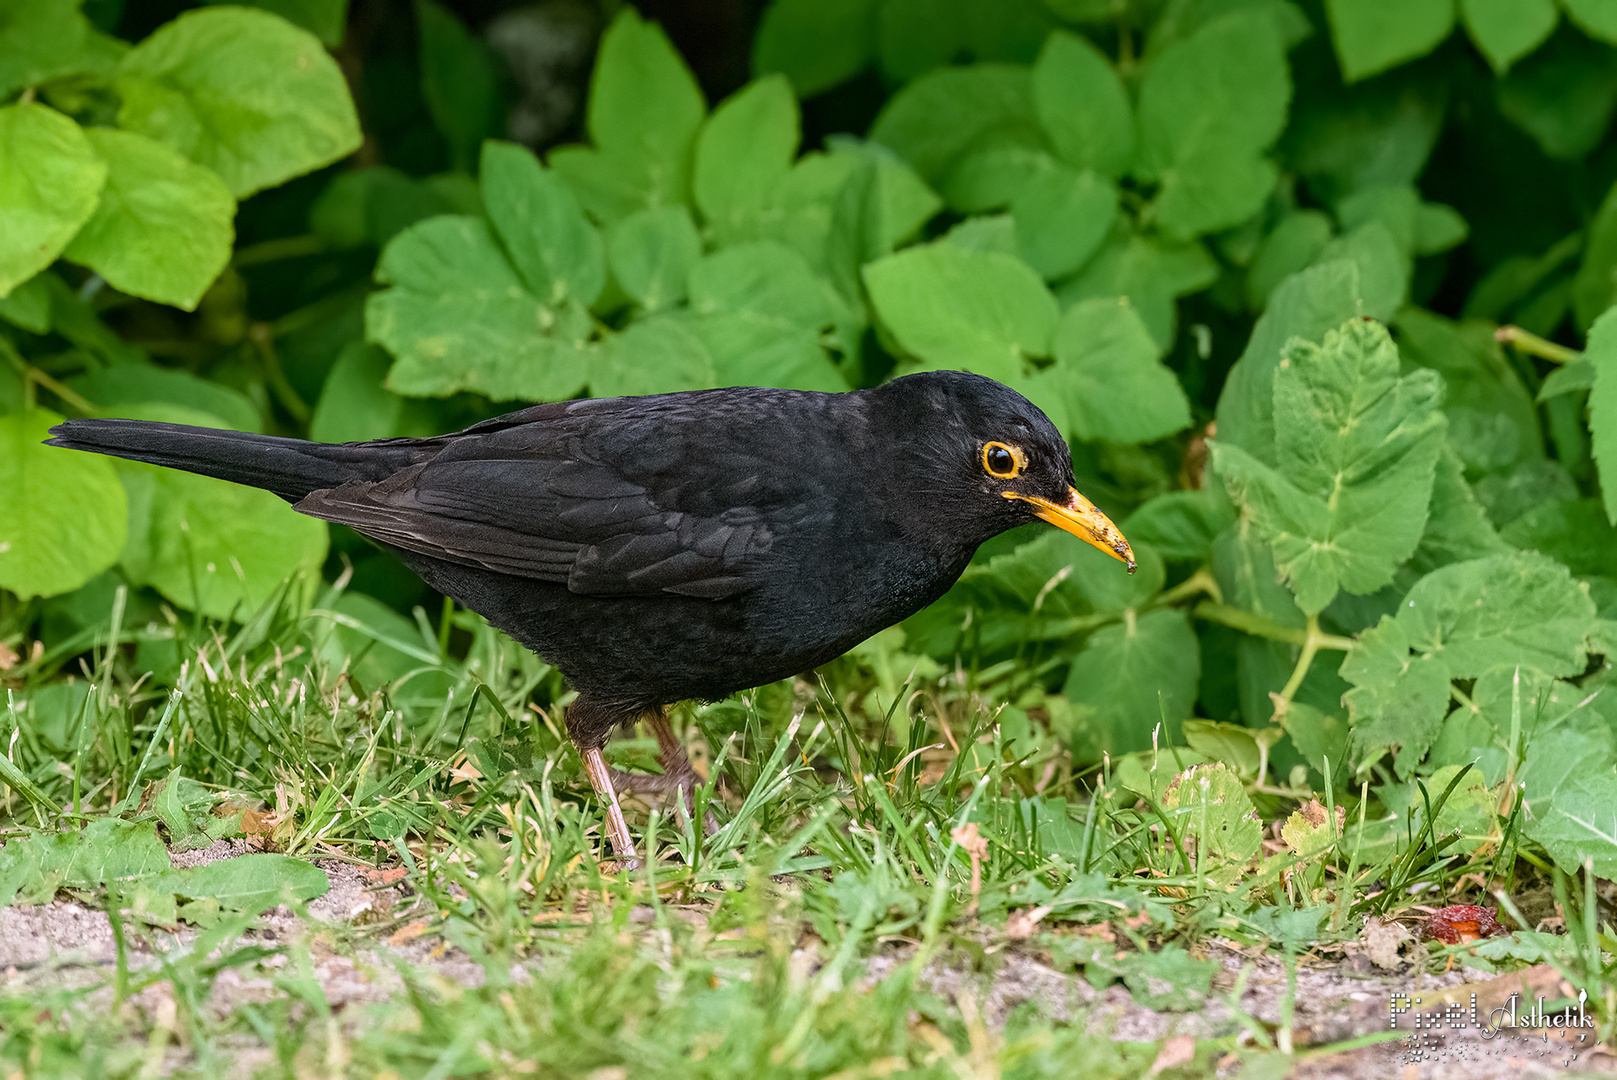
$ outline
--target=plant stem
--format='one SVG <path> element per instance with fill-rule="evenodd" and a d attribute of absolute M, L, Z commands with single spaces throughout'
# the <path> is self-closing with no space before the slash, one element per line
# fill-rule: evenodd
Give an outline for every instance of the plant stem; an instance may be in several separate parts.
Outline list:
<path fill-rule="evenodd" d="M 1552 342 L 1514 325 L 1508 325 L 1497 328 L 1494 335 L 1497 341 L 1511 345 L 1523 352 L 1559 364 L 1569 363 L 1580 359 L 1583 354 L 1570 348 Z"/>
<path fill-rule="evenodd" d="M 1199 594 L 1206 594 L 1212 597 L 1214 602 L 1222 602 L 1221 591 L 1215 578 L 1207 567 L 1199 569 L 1182 583 L 1157 595 L 1147 606 L 1151 608 L 1171 606 Z"/>
<path fill-rule="evenodd" d="M 1306 633 L 1298 660 L 1290 677 L 1282 689 L 1276 702 L 1276 714 L 1281 713 L 1290 703 L 1305 678 L 1320 647 L 1321 634 L 1317 614 L 1312 614 L 1307 617 Z"/>
<path fill-rule="evenodd" d="M 1309 637 L 1307 630 L 1284 626 L 1266 617 L 1214 601 L 1203 601 L 1190 611 L 1193 616 L 1233 628 L 1253 636 L 1298 645 L 1306 645 Z M 1352 639 L 1331 634 L 1315 633 L 1314 648 L 1342 652 L 1353 651 L 1359 644 Z"/>

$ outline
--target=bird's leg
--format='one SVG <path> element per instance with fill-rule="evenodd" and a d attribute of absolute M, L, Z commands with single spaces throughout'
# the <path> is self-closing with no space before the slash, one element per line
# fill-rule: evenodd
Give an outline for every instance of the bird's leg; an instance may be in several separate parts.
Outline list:
<path fill-rule="evenodd" d="M 601 748 L 612 730 L 625 719 L 624 710 L 614 708 L 585 693 L 581 693 L 566 710 L 564 715 L 569 736 L 579 751 L 592 787 L 606 809 L 606 829 L 614 855 L 624 869 L 638 868 L 639 860 L 616 794 L 611 771 L 605 763 Z"/>
<path fill-rule="evenodd" d="M 660 776 L 613 771 L 612 778 L 616 786 L 626 791 L 653 793 L 676 789 L 688 814 L 694 817 L 693 788 L 700 780 L 682 744 L 672 729 L 665 709 L 660 707 L 641 717 L 646 720 L 659 745 L 658 760 L 664 771 Z M 704 823 L 709 835 L 717 830 L 717 820 L 709 812 Z"/>

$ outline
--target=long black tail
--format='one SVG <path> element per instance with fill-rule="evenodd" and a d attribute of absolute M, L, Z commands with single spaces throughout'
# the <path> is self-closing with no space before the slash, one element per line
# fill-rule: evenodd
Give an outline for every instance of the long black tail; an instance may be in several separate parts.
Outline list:
<path fill-rule="evenodd" d="M 148 421 L 117 419 L 74 419 L 53 427 L 48 445 L 88 451 L 170 467 L 267 490 L 294 503 L 315 491 L 358 480 L 380 480 L 426 455 L 423 451 L 433 440 L 399 439 L 364 443 L 324 444 L 289 438 Z"/>

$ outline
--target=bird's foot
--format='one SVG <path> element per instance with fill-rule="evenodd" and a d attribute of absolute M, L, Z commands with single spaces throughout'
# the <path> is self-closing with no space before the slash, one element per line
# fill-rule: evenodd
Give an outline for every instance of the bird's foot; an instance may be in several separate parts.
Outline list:
<path fill-rule="evenodd" d="M 632 773 L 619 770 L 610 770 L 610 779 L 617 791 L 628 793 L 645 794 L 663 794 L 675 790 L 688 817 L 695 817 L 694 792 L 696 786 L 703 782 L 685 757 L 683 751 L 679 751 L 679 762 L 663 761 L 665 771 L 661 774 Z M 704 814 L 704 827 L 707 835 L 713 835 L 720 828 L 716 818 L 711 811 Z"/>

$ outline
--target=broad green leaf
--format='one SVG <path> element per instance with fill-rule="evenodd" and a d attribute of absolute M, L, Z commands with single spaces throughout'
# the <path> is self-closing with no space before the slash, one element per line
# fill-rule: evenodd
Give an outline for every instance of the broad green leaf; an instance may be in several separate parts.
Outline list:
<path fill-rule="evenodd" d="M 898 243 L 909 238 L 942 207 L 937 196 L 904 161 L 884 147 L 871 143 L 857 144 L 839 141 L 833 143 L 835 156 L 854 163 L 836 194 L 824 250 L 829 275 L 848 303 L 862 305 L 861 270 L 864 265 L 890 253 Z"/>
<path fill-rule="evenodd" d="M 1573 283 L 1573 298 L 1574 314 L 1579 327 L 1586 330 L 1592 326 L 1597 318 L 1617 301 L 1617 184 L 1608 192 L 1589 226 L 1583 259 Z"/>
<path fill-rule="evenodd" d="M 1185 612 L 1169 609 L 1126 617 L 1123 623 L 1109 626 L 1093 634 L 1073 662 L 1063 693 L 1070 699 L 1093 710 L 1096 738 L 1101 748 L 1115 755 L 1150 747 L 1152 728 L 1166 722 L 1170 740 L 1179 741 L 1178 724 L 1190 716 L 1200 674 L 1199 642 Z"/>
<path fill-rule="evenodd" d="M 981 213 L 1007 207 L 1033 180 L 1059 167 L 1053 157 L 1042 149 L 1013 143 L 988 145 L 962 154 L 940 180 L 940 191 L 949 207 L 961 213 Z"/>
<path fill-rule="evenodd" d="M 1596 370 L 1592 362 L 1586 359 L 1578 359 L 1555 369 L 1546 376 L 1534 400 L 1538 403 L 1542 403 L 1553 397 L 1592 389 L 1595 381 Z"/>
<path fill-rule="evenodd" d="M 1032 71 L 1033 105 L 1056 156 L 1078 171 L 1091 170 L 1108 177 L 1120 176 L 1132 163 L 1135 147 L 1134 117 L 1121 80 L 1104 55 L 1084 37 L 1059 29 L 1049 36 Z"/>
<path fill-rule="evenodd" d="M 1467 32 L 1497 74 L 1503 74 L 1517 60 L 1536 49 L 1553 31 L 1560 16 L 1554 0 L 1459 0 L 1460 13 Z"/>
<path fill-rule="evenodd" d="M 1114 184 L 1090 171 L 1078 173 L 1059 167 L 1041 173 L 1022 186 L 1011 204 L 1021 258 L 1048 280 L 1061 279 L 1079 270 L 1103 245 L 1117 216 L 1118 194 Z"/>
<path fill-rule="evenodd" d="M 1220 761 L 1216 764 L 1195 766 L 1173 778 L 1162 797 L 1160 806 L 1180 835 L 1195 842 L 1205 855 L 1217 859 L 1244 862 L 1257 854 L 1261 844 L 1263 824 L 1238 774 Z"/>
<path fill-rule="evenodd" d="M 480 213 L 483 209 L 473 180 L 458 173 L 418 180 L 386 165 L 342 171 L 333 177 L 309 209 L 309 230 L 330 248 L 341 250 L 370 245 L 380 248 L 406 228 L 425 218 L 450 213 Z M 454 198 L 451 177 L 473 188 L 471 200 Z"/>
<path fill-rule="evenodd" d="M 90 30 L 89 23 L 80 12 L 78 0 L 0 0 L 0 96 L 8 96 L 17 90 L 74 71 Z"/>
<path fill-rule="evenodd" d="M 1384 0 L 1325 0 L 1336 51 L 1345 80 L 1351 83 L 1424 55 L 1432 50 L 1450 34 L 1455 19 L 1454 0 L 1407 0 L 1401 3 L 1389 3 Z"/>
<path fill-rule="evenodd" d="M 469 173 L 479 160 L 479 149 L 485 140 L 505 133 L 504 105 L 493 60 L 488 46 L 447 9 L 432 0 L 415 0 L 415 13 L 418 30 L 421 91 L 433 120 L 447 142 L 454 166 Z"/>
<path fill-rule="evenodd" d="M 139 134 L 93 127 L 85 133 L 107 167 L 106 182 L 95 211 L 63 252 L 63 257 L 94 270 L 120 291 L 192 311 L 231 257 L 236 202 L 217 173 L 191 162 L 169 147 Z"/>
<path fill-rule="evenodd" d="M 586 125 L 593 143 L 612 163 L 632 175 L 648 206 L 685 201 L 693 141 L 706 113 L 705 101 L 693 76 L 660 27 L 641 18 L 632 6 L 623 7 L 602 38 L 588 98 Z"/>
<path fill-rule="evenodd" d="M 148 362 L 95 368 L 68 381 L 71 387 L 99 408 L 99 416 L 134 416 L 128 408 L 162 404 L 176 405 L 216 417 L 233 430 L 259 432 L 264 430 L 264 418 L 250 397 L 241 391 L 203 378 L 183 369 L 165 368 Z"/>
<path fill-rule="evenodd" d="M 789 172 L 800 141 L 799 112 L 789 82 L 781 75 L 759 78 L 721 103 L 707 120 L 697 138 L 692 190 L 696 205 L 708 222 L 723 231 L 737 216 L 762 204 Z"/>
<path fill-rule="evenodd" d="M 847 383 L 829 360 L 820 344 L 821 337 L 845 315 L 830 284 L 815 276 L 800 255 L 778 243 L 762 242 L 732 246 L 704 257 L 692 267 L 689 277 L 689 329 L 707 347 L 715 364 L 717 385 L 781 386 L 787 388 L 828 391 L 847 389 Z"/>
<path fill-rule="evenodd" d="M 996 142 L 1040 146 L 1042 139 L 1033 106 L 1030 73 L 1025 67 L 988 63 L 959 67 L 944 67 L 922 76 L 890 98 L 870 130 L 870 140 L 889 147 L 907 160 L 927 182 L 936 184 L 960 156 L 980 143 Z"/>
<path fill-rule="evenodd" d="M 1239 447 L 1263 461 L 1274 464 L 1274 410 L 1273 379 L 1284 348 L 1293 337 L 1316 342 L 1345 321 L 1360 314 L 1358 272 L 1355 263 L 1343 261 L 1318 265 L 1284 280 L 1271 295 L 1268 306 L 1255 325 L 1244 352 L 1228 374 L 1216 408 L 1219 442 Z"/>
<path fill-rule="evenodd" d="M 118 125 L 154 138 L 218 173 L 237 199 L 340 159 L 359 147 L 362 138 L 354 106 L 339 67 L 314 36 L 269 13 L 241 7 L 217 7 L 185 12 L 132 49 L 119 64 L 115 86 L 122 100 Z"/>
<path fill-rule="evenodd" d="M 1474 484 L 1474 493 L 1496 527 L 1508 525 L 1528 510 L 1544 501 L 1553 500 L 1573 501 L 1580 497 L 1578 487 L 1564 467 L 1558 462 L 1546 459 L 1521 463 L 1508 473 L 1484 476 Z"/>
<path fill-rule="evenodd" d="M 1474 321 L 1455 323 L 1415 307 L 1405 307 L 1394 323 L 1404 359 L 1441 373 L 1445 384 L 1444 410 L 1449 420 L 1449 439 L 1472 474 L 1511 469 L 1516 463 L 1542 457 L 1542 438 L 1535 406 L 1520 378 L 1493 337 L 1493 325 Z"/>
<path fill-rule="evenodd" d="M 1058 314 L 1056 303 L 1035 272 L 1018 259 L 994 253 L 967 251 L 954 244 L 943 242 L 909 248 L 865 266 L 864 279 L 875 311 L 901 347 L 920 361 L 924 369 L 967 369 L 1004 382 L 1020 379 L 1027 358 L 1047 355 Z"/>
<path fill-rule="evenodd" d="M 995 252 L 1014 256 L 1019 255 L 1014 221 L 1009 214 L 996 214 L 971 217 L 951 227 L 945 235 L 946 241 L 971 251 Z"/>
<path fill-rule="evenodd" d="M 426 220 L 400 234 L 383 253 L 377 269 L 378 280 L 393 287 L 372 295 L 366 306 L 366 338 L 388 349 L 397 361 L 389 377 L 390 388 L 409 396 L 443 396 L 469 389 L 497 401 L 563 399 L 575 395 L 585 382 L 585 355 L 580 347 L 590 331 L 588 314 L 572 303 L 556 309 L 544 304 L 527 291 L 497 245 L 488 225 L 477 218 L 446 216 Z"/>
<path fill-rule="evenodd" d="M 1495 530 L 1464 477 L 1463 463 L 1453 448 L 1452 439 L 1445 445 L 1437 460 L 1431 501 L 1425 529 L 1405 572 L 1420 575 L 1449 564 L 1507 552 L 1510 548 Z"/>
<path fill-rule="evenodd" d="M 328 540 L 326 523 L 296 513 L 285 501 L 266 491 L 143 463 L 119 461 L 116 467 L 128 494 L 129 534 L 119 560 L 132 584 L 150 584 L 175 604 L 217 619 L 244 619 L 267 601 L 287 578 L 317 573 L 326 555 Z"/>
<path fill-rule="evenodd" d="M 1358 268 L 1359 295 L 1362 303 L 1362 314 L 1384 321 L 1390 321 L 1407 300 L 1411 273 L 1410 257 L 1400 247 L 1389 229 L 1381 221 L 1369 221 L 1347 234 L 1329 242 L 1319 257 L 1320 264 L 1342 261 L 1352 261 Z"/>
<path fill-rule="evenodd" d="M 571 300 L 586 307 L 595 301 L 605 282 L 605 258 L 600 235 L 584 216 L 572 191 L 556 173 L 543 167 L 529 150 L 511 143 L 484 142 L 479 173 L 484 209 L 509 259 L 530 293 L 552 308 L 559 307 Z"/>
<path fill-rule="evenodd" d="M 33 834 L 10 842 L 0 852 L 0 902 L 11 903 L 11 893 L 19 889 L 46 902 L 59 887 L 97 889 L 109 884 L 125 885 L 133 881 L 169 871 L 169 858 L 152 822 L 136 823 L 110 817 L 97 819 L 80 831 Z"/>
<path fill-rule="evenodd" d="M 45 105 L 27 102 L 0 108 L 0 210 L 7 224 L 0 232 L 0 297 L 50 265 L 94 212 L 108 170 L 79 125 Z"/>
<path fill-rule="evenodd" d="M 1555 791 L 1551 804 L 1523 826 L 1529 838 L 1542 845 L 1559 867 L 1567 873 L 1575 873 L 1588 861 L 1592 862 L 1594 873 L 1603 879 L 1617 875 L 1617 775 L 1608 770 L 1600 773 L 1580 773 Z"/>
<path fill-rule="evenodd" d="M 1547 156 L 1565 160 L 1579 159 L 1594 150 L 1608 132 L 1617 103 L 1617 57 L 1610 46 L 1574 33 L 1562 33 L 1550 39 L 1549 43 L 1498 81 L 1497 98 L 1500 112 L 1534 139 Z"/>
<path fill-rule="evenodd" d="M 1111 239 L 1077 276 L 1058 286 L 1058 298 L 1063 307 L 1095 297 L 1126 297 L 1144 321 L 1161 354 L 1168 352 L 1175 339 L 1176 312 L 1174 298 L 1202 290 L 1218 278 L 1219 266 L 1200 243 L 1180 243 L 1147 238 L 1123 229 L 1116 229 Z"/>
<path fill-rule="evenodd" d="M 776 0 L 764 12 L 753 44 L 752 63 L 755 74 L 782 72 L 790 78 L 798 95 L 805 98 L 842 83 L 869 65 L 874 53 L 874 7 L 866 0 Z"/>
<path fill-rule="evenodd" d="M 702 254 L 701 240 L 689 211 L 682 205 L 637 212 L 622 220 L 612 229 L 608 245 L 611 268 L 618 285 L 647 311 L 658 311 L 685 299 L 689 271 Z"/>
<path fill-rule="evenodd" d="M 47 333 L 51 328 L 51 294 L 44 275 L 37 275 L 12 290 L 9 295 L 0 300 L 0 317 L 16 326 L 37 334 Z"/>
<path fill-rule="evenodd" d="M 1459 838 L 1454 843 L 1454 849 L 1469 853 L 1492 841 L 1497 842 L 1498 823 L 1494 810 L 1497 799 L 1488 788 L 1484 777 L 1475 769 L 1471 769 L 1460 779 L 1437 814 L 1434 829 L 1439 838 L 1458 832 Z M 1434 801 L 1447 789 L 1464 765 L 1448 765 L 1437 769 L 1425 782 L 1428 792 Z"/>
<path fill-rule="evenodd" d="M 1519 516 L 1500 531 L 1501 538 L 1516 547 L 1537 550 L 1551 556 L 1577 575 L 1617 578 L 1617 530 L 1607 519 L 1603 505 L 1598 498 L 1574 500 L 1547 499 Z"/>
<path fill-rule="evenodd" d="M 361 441 L 407 435 L 427 435 L 436 433 L 411 424 L 412 403 L 388 389 L 385 383 L 392 360 L 379 346 L 354 341 L 342 350 L 326 377 L 309 426 L 309 437 L 315 441 L 329 443 Z"/>
<path fill-rule="evenodd" d="M 1360 647 L 1346 656 L 1339 673 L 1355 687 L 1346 696 L 1358 755 L 1367 749 L 1397 747 L 1396 766 L 1399 776 L 1407 776 L 1437 738 L 1449 700 L 1451 675 L 1441 657 L 1410 654 L 1412 644 L 1405 622 L 1385 615 L 1378 626 L 1360 636 Z"/>
<path fill-rule="evenodd" d="M 1617 307 L 1599 317 L 1589 331 L 1586 359 L 1594 366 L 1595 374 L 1589 401 L 1593 456 L 1599 470 L 1608 518 L 1617 525 Z"/>
<path fill-rule="evenodd" d="M 1203 561 L 1211 557 L 1213 539 L 1235 522 L 1234 508 L 1221 492 L 1209 489 L 1194 491 L 1171 491 L 1157 496 L 1135 510 L 1122 525 L 1122 530 L 1132 543 L 1149 545 L 1161 553 L 1164 558 Z"/>
<path fill-rule="evenodd" d="M 1172 235 L 1187 237 L 1235 225 L 1260 209 L 1278 175 L 1273 165 L 1261 156 L 1284 128 L 1291 89 L 1283 45 L 1273 21 L 1256 12 L 1243 11 L 1220 18 L 1164 49 L 1150 64 L 1140 88 L 1139 119 L 1141 163 L 1162 186 L 1152 209 L 1155 220 Z"/>
<path fill-rule="evenodd" d="M 276 854 L 250 853 L 232 858 L 155 876 L 147 885 L 155 892 L 183 896 L 195 900 L 210 899 L 226 910 L 258 914 L 284 902 L 314 899 L 324 894 L 331 885 L 321 868 L 303 860 Z"/>
<path fill-rule="evenodd" d="M 1264 239 L 1248 271 L 1245 288 L 1248 304 L 1254 310 L 1262 310 L 1275 289 L 1283 280 L 1315 263 L 1331 239 L 1333 231 L 1329 216 L 1320 210 L 1304 209 L 1291 212 L 1278 223 Z"/>
<path fill-rule="evenodd" d="M 1414 254 L 1423 256 L 1441 253 L 1459 245 L 1469 236 L 1469 223 L 1453 208 L 1443 203 L 1423 202 L 1416 209 L 1414 239 Z"/>
<path fill-rule="evenodd" d="M 1157 361 L 1156 348 L 1138 314 L 1124 301 L 1096 299 L 1081 302 L 1065 312 L 1055 331 L 1052 350 L 1057 363 L 1035 375 L 1028 385 L 1039 388 L 1038 399 L 1053 397 L 1066 419 L 1066 427 L 1078 440 L 1129 443 L 1154 441 L 1190 426 L 1190 406 L 1175 374 Z"/>
<path fill-rule="evenodd" d="M 610 336 L 592 355 L 589 373 L 589 388 L 592 396 L 605 397 L 656 394 L 707 388 L 716 384 L 716 375 L 713 359 L 702 342 L 678 322 L 666 317 L 631 324 L 624 332 Z"/>
<path fill-rule="evenodd" d="M 68 592 L 90 580 L 116 561 L 126 533 L 126 499 L 109 460 L 102 456 L 40 445 L 62 417 L 41 408 L 0 418 L 0 585 L 24 598 Z"/>
<path fill-rule="evenodd" d="M 347 23 L 349 0 L 245 0 L 246 5 L 270 11 L 311 32 L 327 47 L 335 49 L 342 43 Z M 225 4 L 231 0 L 203 0 L 210 4 Z"/>
<path fill-rule="evenodd" d="M 1559 0 L 1570 20 L 1591 37 L 1613 44 L 1617 44 L 1617 5 L 1610 4 L 1610 0 Z"/>
<path fill-rule="evenodd" d="M 1278 568 L 1292 586 L 1303 612 L 1316 613 L 1330 603 L 1339 590 L 1367 594 L 1391 582 L 1395 568 L 1413 553 L 1424 528 L 1445 422 L 1438 408 L 1442 386 L 1434 373 L 1418 371 L 1399 379 L 1399 357 L 1385 329 L 1376 323 L 1352 321 L 1326 334 L 1322 346 L 1295 340 L 1285 353 L 1273 381 L 1276 470 L 1236 445 L 1214 442 L 1212 462 L 1233 496 L 1272 543 Z"/>

